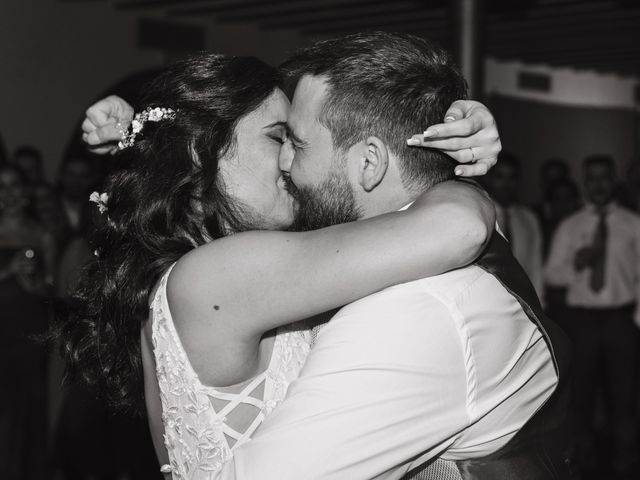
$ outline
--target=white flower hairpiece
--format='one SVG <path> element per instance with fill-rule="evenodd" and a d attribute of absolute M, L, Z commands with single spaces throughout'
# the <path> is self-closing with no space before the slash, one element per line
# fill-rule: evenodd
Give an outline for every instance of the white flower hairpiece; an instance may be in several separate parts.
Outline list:
<path fill-rule="evenodd" d="M 163 120 L 173 120 L 176 116 L 176 111 L 170 108 L 160 107 L 148 107 L 144 110 L 136 114 L 133 119 L 130 126 L 130 133 L 123 132 L 123 138 L 118 144 L 118 148 L 121 150 L 132 146 L 135 142 L 136 136 L 143 130 L 144 126 L 147 121 L 154 122 L 159 122 Z"/>
<path fill-rule="evenodd" d="M 89 201 L 96 204 L 100 213 L 102 214 L 108 210 L 107 204 L 108 200 L 108 195 L 106 192 L 100 193 L 95 191 L 89 196 Z"/>

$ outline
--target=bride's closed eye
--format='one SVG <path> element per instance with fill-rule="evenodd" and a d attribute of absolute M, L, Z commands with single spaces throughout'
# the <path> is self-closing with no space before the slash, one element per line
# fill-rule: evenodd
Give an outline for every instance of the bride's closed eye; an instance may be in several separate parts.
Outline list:
<path fill-rule="evenodd" d="M 275 135 L 268 135 L 269 139 L 270 138 L 281 145 L 283 145 L 285 142 L 285 138 L 281 137 L 283 136 Z"/>
<path fill-rule="evenodd" d="M 285 143 L 287 139 L 287 135 L 283 126 L 277 125 L 272 128 L 268 129 L 265 133 L 268 138 L 276 142 L 281 145 Z"/>

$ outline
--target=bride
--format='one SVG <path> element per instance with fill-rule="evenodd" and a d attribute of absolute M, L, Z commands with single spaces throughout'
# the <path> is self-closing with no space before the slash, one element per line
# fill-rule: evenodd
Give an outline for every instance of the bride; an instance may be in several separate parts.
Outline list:
<path fill-rule="evenodd" d="M 309 329 L 304 323 L 292 323 L 344 305 L 391 285 L 445 272 L 475 260 L 494 226 L 494 212 L 490 200 L 474 186 L 461 182 L 447 182 L 430 189 L 408 210 L 361 221 L 303 233 L 283 232 L 293 221 L 295 207 L 277 163 L 281 147 L 287 140 L 286 123 L 289 103 L 282 90 L 278 71 L 255 59 L 200 55 L 168 67 L 145 92 L 147 109 L 135 118 L 118 156 L 124 167 L 107 180 L 105 190 L 92 196 L 103 216 L 94 234 L 95 260 L 89 265 L 57 329 L 69 372 L 100 390 L 112 406 L 146 412 L 162 471 L 176 478 L 207 478 L 258 428 L 263 419 L 283 398 L 290 382 L 296 378 L 309 350 Z M 456 107 L 472 114 L 468 119 L 436 126 L 449 139 L 439 140 L 439 146 L 456 154 L 473 146 L 482 162 L 472 167 L 483 171 L 494 163 L 500 140 L 479 140 L 496 137 L 492 115 L 478 103 L 464 102 Z M 84 139 L 93 144 L 121 138 L 120 128 L 128 122 L 127 105 L 112 97 L 89 109 Z"/>

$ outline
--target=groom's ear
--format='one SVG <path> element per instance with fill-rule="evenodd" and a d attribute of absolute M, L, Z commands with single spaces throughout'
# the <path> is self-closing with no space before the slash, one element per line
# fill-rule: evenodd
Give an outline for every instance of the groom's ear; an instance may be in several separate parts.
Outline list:
<path fill-rule="evenodd" d="M 369 192 L 376 188 L 385 177 L 389 163 L 389 152 L 385 143 L 379 137 L 371 136 L 365 140 L 365 150 L 364 155 L 360 162 L 358 176 L 358 182 L 365 191 Z"/>

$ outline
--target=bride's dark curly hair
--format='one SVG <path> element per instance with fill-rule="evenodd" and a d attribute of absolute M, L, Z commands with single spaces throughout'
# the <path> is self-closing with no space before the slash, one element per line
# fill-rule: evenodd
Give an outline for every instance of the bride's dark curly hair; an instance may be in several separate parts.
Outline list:
<path fill-rule="evenodd" d="M 143 383 L 140 339 L 142 323 L 148 318 L 150 293 L 161 275 L 170 265 L 195 247 L 230 233 L 244 230 L 243 214 L 230 200 L 218 175 L 219 160 L 235 147 L 235 127 L 240 119 L 258 108 L 280 84 L 280 76 L 275 69 L 256 59 L 204 54 L 171 65 L 147 87 L 142 106 L 171 108 L 177 111 L 175 119 L 145 124 L 134 145 L 118 155 L 123 167 L 107 179 L 104 189 L 108 196 L 107 211 L 101 215 L 90 242 L 97 256 L 84 270 L 78 286 L 60 308 L 50 338 L 60 343 L 69 377 L 81 380 L 98 391 L 114 407 L 140 411 L 143 406 Z"/>

